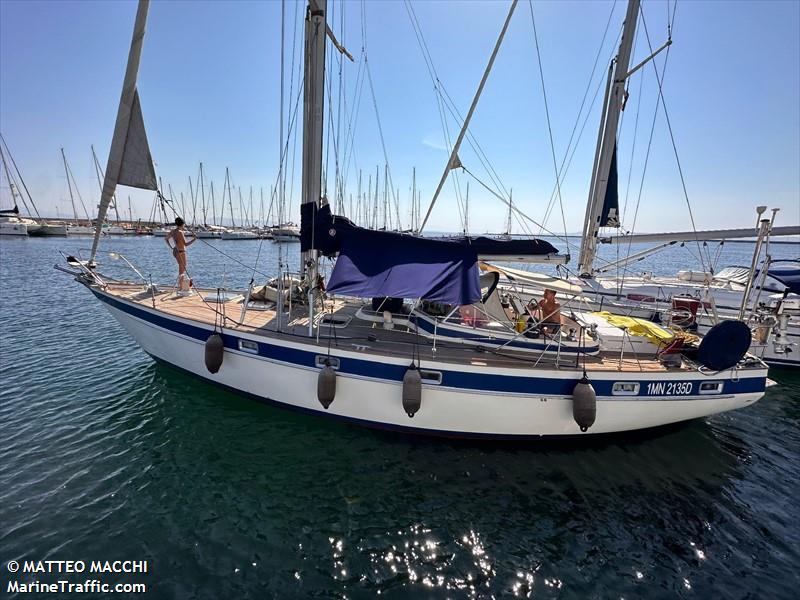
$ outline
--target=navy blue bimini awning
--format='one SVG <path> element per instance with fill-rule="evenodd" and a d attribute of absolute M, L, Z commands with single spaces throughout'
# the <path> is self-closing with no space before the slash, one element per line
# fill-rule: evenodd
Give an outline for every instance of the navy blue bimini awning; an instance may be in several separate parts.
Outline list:
<path fill-rule="evenodd" d="M 500 252 L 504 242 L 485 238 L 435 239 L 395 232 L 377 231 L 356 226 L 348 219 L 331 214 L 329 204 L 318 208 L 310 203 L 301 206 L 301 250 L 316 249 L 326 256 L 339 255 L 327 286 L 330 293 L 367 298 L 375 297 L 420 298 L 449 304 L 466 305 L 479 301 L 481 297 L 477 259 L 480 250 L 490 245 L 495 253 Z M 525 247 L 528 252 L 539 254 L 558 253 L 553 246 L 541 240 L 528 241 Z M 520 250 L 519 239 L 509 242 L 509 254 L 517 254 Z"/>
<path fill-rule="evenodd" d="M 481 299 L 476 251 L 466 246 L 446 241 L 432 240 L 396 233 L 361 229 L 352 231 L 342 240 L 340 253 L 327 286 L 330 293 L 367 298 L 375 297 L 420 298 L 449 304 L 468 305 Z"/>

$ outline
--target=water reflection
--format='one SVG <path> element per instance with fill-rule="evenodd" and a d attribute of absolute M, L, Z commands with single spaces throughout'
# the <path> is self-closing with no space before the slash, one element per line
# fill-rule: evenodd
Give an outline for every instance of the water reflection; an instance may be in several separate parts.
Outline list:
<path fill-rule="evenodd" d="M 0 318 L 4 324 L 0 361 L 0 552 L 3 559 L 151 559 L 148 587 L 156 597 L 429 597 L 606 597 L 609 590 L 622 597 L 738 597 L 753 589 L 768 597 L 794 597 L 796 584 L 789 574 L 800 561 L 796 500 L 800 493 L 800 376 L 778 371 L 770 374 L 781 383 L 752 408 L 657 431 L 594 440 L 581 444 L 485 444 L 432 440 L 371 431 L 260 405 L 152 363 L 84 289 L 52 273 L 58 247 L 72 254 L 85 240 L 2 241 Z M 173 277 L 174 263 L 160 240 L 119 240 L 111 243 L 157 279 Z M 189 262 L 208 272 L 206 284 L 237 283 L 229 274 L 240 271 L 204 245 L 194 246 Z M 251 260 L 258 243 L 243 242 L 225 248 L 245 262 Z"/>
<path fill-rule="evenodd" d="M 298 539 L 294 552 L 277 551 L 284 575 L 280 582 L 305 590 L 334 585 L 336 589 L 386 594 L 415 590 L 475 596 L 503 591 L 520 595 L 559 594 L 565 573 L 579 566 L 589 576 L 614 582 L 621 574 L 602 570 L 602 564 L 636 546 L 624 577 L 633 585 L 661 576 L 664 565 L 653 564 L 653 558 L 674 556 L 665 564 L 706 561 L 704 540 L 710 533 L 709 515 L 725 498 L 726 489 L 741 477 L 742 457 L 749 455 L 748 443 L 737 434 L 700 421 L 646 435 L 616 436 L 574 450 L 560 445 L 493 445 L 434 440 L 376 432 L 264 406 L 216 389 L 164 366 L 152 365 L 136 373 L 156 393 L 155 412 L 139 435 L 151 441 L 142 448 L 142 462 L 152 465 L 147 477 L 184 480 L 202 486 L 202 492 L 189 486 L 179 492 L 180 504 L 192 504 L 198 546 L 222 547 L 238 556 L 230 570 L 262 577 L 256 549 L 283 539 Z M 142 488 L 136 502 L 144 507 L 168 503 L 159 482 Z M 234 531 L 216 526 L 220 520 L 235 524 Z M 174 517 L 178 507 L 172 502 L 164 513 Z"/>

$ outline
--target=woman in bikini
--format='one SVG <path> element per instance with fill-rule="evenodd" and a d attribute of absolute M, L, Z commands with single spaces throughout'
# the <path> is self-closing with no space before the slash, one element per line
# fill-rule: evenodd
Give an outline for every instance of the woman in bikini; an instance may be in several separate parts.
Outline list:
<path fill-rule="evenodd" d="M 187 262 L 186 255 L 186 248 L 195 242 L 197 238 L 192 232 L 193 239 L 187 242 L 184 233 L 184 220 L 178 216 L 175 220 L 175 228 L 165 236 L 165 241 L 170 248 L 178 264 L 179 273 L 178 284 L 179 291 L 188 291 L 190 287 L 186 273 L 186 266 Z M 170 244 L 170 240 L 174 241 L 174 246 Z"/>

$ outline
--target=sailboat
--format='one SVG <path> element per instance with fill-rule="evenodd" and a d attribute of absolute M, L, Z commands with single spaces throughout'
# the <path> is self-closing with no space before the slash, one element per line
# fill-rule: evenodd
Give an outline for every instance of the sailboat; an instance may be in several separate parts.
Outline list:
<path fill-rule="evenodd" d="M 745 352 L 750 339 L 737 322 L 722 323 L 698 343 L 681 337 L 652 353 L 630 353 L 624 345 L 611 351 L 596 343 L 611 324 L 577 325 L 568 332 L 561 321 L 516 312 L 514 297 L 499 298 L 499 308 L 517 327 L 517 341 L 549 329 L 550 352 L 518 352 L 513 345 L 459 344 L 436 330 L 464 308 L 472 317 L 458 318 L 460 330 L 480 328 L 479 315 L 488 312 L 477 265 L 481 256 L 527 256 L 532 261 L 557 254 L 557 250 L 544 240 L 434 239 L 394 232 L 365 229 L 332 212 L 321 191 L 326 44 L 333 35 L 327 24 L 327 0 L 309 0 L 305 22 L 305 58 L 302 162 L 301 277 L 284 273 L 267 284 L 232 293 L 209 287 L 188 295 L 143 280 L 122 282 L 73 257 L 60 269 L 70 274 L 102 303 L 147 354 L 157 360 L 225 388 L 290 409 L 361 425 L 429 435 L 502 439 L 537 439 L 547 436 L 577 436 L 629 431 L 684 421 L 751 405 L 763 396 L 767 380 L 766 364 Z M 140 0 L 97 221 L 101 223 L 118 184 L 155 190 L 157 185 L 144 127 L 136 80 L 149 1 Z M 630 0 L 619 61 L 626 62 L 632 42 L 630 27 L 637 14 L 639 0 Z M 415 312 L 423 311 L 435 324 L 431 338 L 408 324 Z M 335 257 L 335 266 L 326 282 L 320 267 L 320 256 Z M 495 49 L 495 55 L 517 2 L 513 2 Z M 100 229 L 95 234 L 90 260 L 96 260 Z"/>
<path fill-rule="evenodd" d="M 5 177 L 10 195 L 12 208 L 0 208 L 0 236 L 26 236 L 30 234 L 36 234 L 41 228 L 41 224 L 32 218 L 21 216 L 18 204 L 18 198 L 26 209 L 30 210 L 28 206 L 29 202 L 34 211 L 39 214 L 31 197 L 26 201 L 13 177 L 6 158 L 6 152 L 13 166 L 17 167 L 10 154 L 10 150 L 5 145 L 5 140 L 0 137 L 0 163 L 2 163 L 2 173 Z M 27 189 L 22 181 L 20 173 L 16 171 L 16 177 L 22 184 L 27 193 Z"/>
<path fill-rule="evenodd" d="M 86 208 L 78 189 L 65 155 L 64 149 L 62 147 L 61 152 L 71 204 L 73 209 L 74 221 L 66 225 L 66 231 L 67 235 L 93 235 L 94 229 L 90 224 L 81 226 L 76 208 L 74 193 L 78 194 L 79 199 L 85 212 Z M 86 217 L 87 224 L 92 222 L 86 212 Z M 73 194 L 73 187 L 74 185 L 75 191 Z"/>
<path fill-rule="evenodd" d="M 275 242 L 300 242 L 300 227 L 293 223 L 289 222 L 281 225 L 274 226 L 270 231 Z"/>

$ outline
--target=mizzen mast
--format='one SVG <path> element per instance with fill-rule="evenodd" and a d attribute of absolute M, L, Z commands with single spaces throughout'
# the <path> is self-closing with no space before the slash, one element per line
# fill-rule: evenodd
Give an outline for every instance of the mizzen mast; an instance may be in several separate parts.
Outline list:
<path fill-rule="evenodd" d="M 619 51 L 614 61 L 613 76 L 607 83 L 606 98 L 601 120 L 590 188 L 582 234 L 582 240 L 578 264 L 580 276 L 591 277 L 593 270 L 593 265 L 597 249 L 599 228 L 603 222 L 603 210 L 612 170 L 612 163 L 616 156 L 617 131 L 626 96 L 625 84 L 630 74 L 629 67 L 641 0 L 629 0 Z M 615 220 L 617 215 L 612 215 Z"/>

